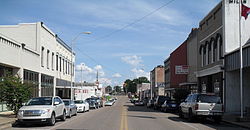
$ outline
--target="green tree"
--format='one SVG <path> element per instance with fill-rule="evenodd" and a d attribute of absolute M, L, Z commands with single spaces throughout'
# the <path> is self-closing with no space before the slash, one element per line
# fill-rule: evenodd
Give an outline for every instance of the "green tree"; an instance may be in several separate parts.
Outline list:
<path fill-rule="evenodd" d="M 115 92 L 120 93 L 121 93 L 121 86 L 114 86 L 114 88 Z"/>
<path fill-rule="evenodd" d="M 107 86 L 105 89 L 106 94 L 107 93 L 111 93 L 112 91 L 112 87 L 111 86 Z"/>
<path fill-rule="evenodd" d="M 149 83 L 150 81 L 145 77 L 138 77 L 140 78 L 136 78 L 132 80 L 128 79 L 123 83 L 125 83 L 124 87 L 126 87 L 128 93 L 129 92 L 133 93 L 137 92 L 137 84 L 145 83 Z"/>
<path fill-rule="evenodd" d="M 20 77 L 13 76 L 9 75 L 10 76 L 3 77 L 1 82 L 0 83 L 1 101 L 5 101 L 7 106 L 10 110 L 13 110 L 16 115 L 18 111 L 22 105 L 22 103 L 26 102 L 27 101 L 31 98 L 32 94 L 32 85 L 28 84 L 23 84 L 21 81 Z"/>
<path fill-rule="evenodd" d="M 190 95 L 190 91 L 187 89 L 176 89 L 174 94 L 173 97 L 179 104 L 183 98 L 184 100 L 188 95 L 189 93 Z"/>

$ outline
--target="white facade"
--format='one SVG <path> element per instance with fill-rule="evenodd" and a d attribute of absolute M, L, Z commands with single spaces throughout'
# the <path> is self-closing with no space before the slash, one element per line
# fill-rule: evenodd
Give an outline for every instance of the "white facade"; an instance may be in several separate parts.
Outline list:
<path fill-rule="evenodd" d="M 237 1 L 223 0 L 224 9 L 223 12 L 224 17 L 223 15 L 224 21 L 223 19 L 224 27 L 224 36 L 225 54 L 231 53 L 240 47 L 239 36 L 239 25 L 241 25 L 241 41 L 242 45 L 246 44 L 250 37 L 250 22 L 249 18 L 245 20 L 246 19 L 242 16 L 243 17 L 238 16 L 242 14 L 240 13 L 239 12 L 239 4 Z M 250 1 L 245 2 L 247 3 L 242 3 L 245 5 L 249 7 L 250 7 Z M 240 19 L 241 17 L 241 23 L 239 23 L 240 21 L 239 17 Z"/>
<path fill-rule="evenodd" d="M 71 62 L 71 48 L 64 43 L 59 37 L 50 30 L 41 22 L 35 23 L 27 23 L 15 25 L 0 25 L 0 38 L 1 36 L 0 45 L 1 43 L 0 50 L 0 64 L 3 66 L 9 67 L 13 69 L 13 74 L 17 74 L 24 80 L 38 80 L 38 96 L 43 96 L 52 95 L 56 95 L 56 87 L 70 88 L 71 74 L 73 75 L 72 80 L 74 82 L 75 77 L 74 66 L 71 72 L 71 64 L 75 62 L 75 57 L 73 54 L 73 62 Z M 48 87 L 48 86 L 52 87 L 52 92 Z M 28 73 L 32 71 L 32 74 Z"/>

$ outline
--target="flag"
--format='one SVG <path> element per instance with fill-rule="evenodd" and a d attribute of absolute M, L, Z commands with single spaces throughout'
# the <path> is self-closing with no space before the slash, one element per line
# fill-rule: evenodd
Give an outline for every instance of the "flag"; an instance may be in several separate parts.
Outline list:
<path fill-rule="evenodd" d="M 248 16 L 249 13 L 250 15 L 250 8 L 242 4 L 241 10 L 242 8 L 241 16 L 243 16 L 246 20 Z"/>

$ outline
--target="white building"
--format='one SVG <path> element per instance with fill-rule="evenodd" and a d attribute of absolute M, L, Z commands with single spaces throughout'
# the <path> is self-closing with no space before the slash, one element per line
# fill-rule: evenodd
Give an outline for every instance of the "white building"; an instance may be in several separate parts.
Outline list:
<path fill-rule="evenodd" d="M 33 84 L 34 88 L 33 96 L 48 96 L 57 95 L 63 98 L 70 98 L 70 88 L 71 74 L 72 76 L 72 80 L 74 83 L 75 75 L 74 67 L 75 63 L 75 55 L 73 54 L 71 62 L 71 48 L 66 44 L 54 33 L 41 22 L 35 23 L 26 23 L 15 25 L 0 25 L 0 65 L 0 77 L 5 75 L 9 72 L 14 75 L 18 75 L 22 78 L 24 82 L 28 82 Z M 72 71 L 71 66 L 73 66 L 73 70 Z"/>

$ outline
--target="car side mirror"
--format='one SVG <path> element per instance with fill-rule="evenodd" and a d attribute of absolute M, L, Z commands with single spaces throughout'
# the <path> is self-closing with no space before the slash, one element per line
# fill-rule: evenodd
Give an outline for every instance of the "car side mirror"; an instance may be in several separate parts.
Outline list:
<path fill-rule="evenodd" d="M 54 105 L 59 105 L 59 102 L 54 102 Z"/>

